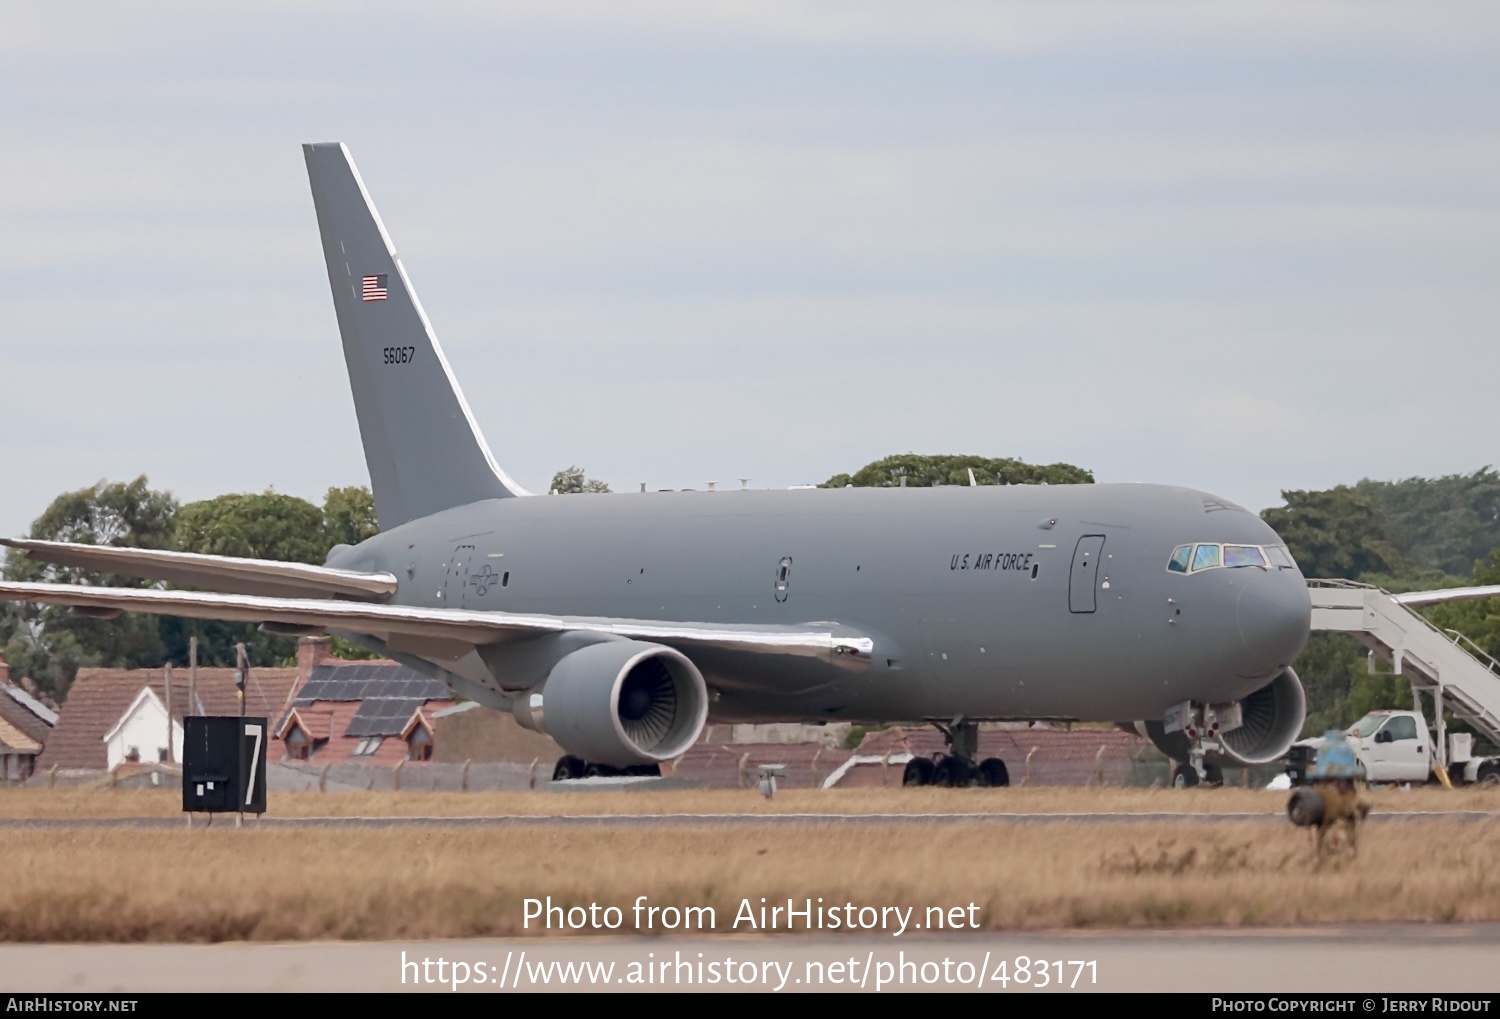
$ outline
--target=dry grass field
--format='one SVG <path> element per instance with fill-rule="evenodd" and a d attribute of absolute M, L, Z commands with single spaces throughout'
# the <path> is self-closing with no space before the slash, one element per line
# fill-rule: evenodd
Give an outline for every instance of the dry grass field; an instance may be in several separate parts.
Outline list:
<path fill-rule="evenodd" d="M 787 814 L 856 813 L 860 814 L 1146 812 L 1282 814 L 1287 793 L 1233 788 L 1206 790 L 1038 787 L 995 790 L 887 789 L 783 790 L 768 802 L 755 790 L 692 790 L 621 792 L 504 792 L 430 793 L 426 792 L 272 793 L 269 801 L 271 817 L 433 816 L 437 817 L 518 815 L 533 816 L 624 814 Z M 182 816 L 179 790 L 61 788 L 0 790 L 0 818 L 101 818 Z M 1376 812 L 1473 810 L 1500 813 L 1500 789 L 1473 787 L 1451 790 L 1432 787 L 1411 790 L 1381 789 L 1368 794 Z"/>
<path fill-rule="evenodd" d="M 1276 925 L 1334 922 L 1500 920 L 1500 821 L 1369 825 L 1357 857 L 1319 862 L 1306 831 L 1262 822 L 1014 825 L 760 826 L 752 821 L 734 828 L 549 826 L 480 828 L 135 830 L 114 828 L 0 830 L 0 854 L 6 862 L 5 894 L 0 897 L 0 941 L 96 942 L 436 938 L 545 933 L 522 928 L 523 898 L 551 896 L 558 905 L 616 904 L 626 912 L 640 894 L 656 906 L 712 906 L 719 932 L 728 932 L 742 897 L 917 907 L 980 905 L 979 923 L 987 929 Z"/>

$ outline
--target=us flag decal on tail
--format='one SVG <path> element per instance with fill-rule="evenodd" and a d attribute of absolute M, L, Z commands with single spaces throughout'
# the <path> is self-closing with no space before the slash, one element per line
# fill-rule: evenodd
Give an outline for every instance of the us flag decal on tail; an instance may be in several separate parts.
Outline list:
<path fill-rule="evenodd" d="M 362 280 L 362 298 L 365 302 L 386 300 L 388 295 L 387 287 L 388 277 L 387 273 L 377 275 L 363 275 Z"/>

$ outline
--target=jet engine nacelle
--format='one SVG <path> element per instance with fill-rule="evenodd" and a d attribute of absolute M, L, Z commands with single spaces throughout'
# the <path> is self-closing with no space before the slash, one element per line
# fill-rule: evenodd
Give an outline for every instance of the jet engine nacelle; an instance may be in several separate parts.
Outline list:
<path fill-rule="evenodd" d="M 649 642 L 614 640 L 583 647 L 562 657 L 541 684 L 517 698 L 513 711 L 520 725 L 551 736 L 567 751 L 590 762 L 620 767 L 654 763 L 679 756 L 695 743 L 707 719 L 708 691 L 700 671 L 685 655 L 669 647 Z"/>
<path fill-rule="evenodd" d="M 1305 721 L 1306 701 L 1304 690 L 1294 670 L 1288 667 L 1268 684 L 1237 703 L 1241 724 L 1232 729 L 1221 731 L 1209 737 L 1219 744 L 1219 749 L 1208 751 L 1204 762 L 1221 766 L 1245 766 L 1269 763 L 1283 757 L 1299 737 Z M 1137 722 L 1135 729 L 1151 740 L 1159 750 L 1174 760 L 1187 762 L 1192 738 L 1181 729 L 1167 734 L 1162 720 Z M 1198 732 L 1197 736 L 1202 739 L 1209 734 Z"/>

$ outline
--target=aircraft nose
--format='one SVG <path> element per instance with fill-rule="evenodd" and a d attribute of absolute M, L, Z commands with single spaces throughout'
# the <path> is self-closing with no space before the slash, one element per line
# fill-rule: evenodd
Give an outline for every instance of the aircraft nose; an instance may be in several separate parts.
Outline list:
<path fill-rule="evenodd" d="M 1257 570 L 1257 575 L 1246 576 L 1238 598 L 1237 619 L 1243 645 L 1251 655 L 1258 671 L 1269 672 L 1291 665 L 1306 643 L 1310 632 L 1311 608 L 1308 590 L 1302 578 L 1287 571 L 1277 570 L 1265 573 Z"/>

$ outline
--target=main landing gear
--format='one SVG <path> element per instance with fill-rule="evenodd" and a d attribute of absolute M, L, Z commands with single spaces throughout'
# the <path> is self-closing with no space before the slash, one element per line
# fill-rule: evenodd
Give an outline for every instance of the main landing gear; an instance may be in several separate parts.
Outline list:
<path fill-rule="evenodd" d="M 988 787 L 1005 787 L 1010 784 L 1006 763 L 998 758 L 988 758 L 975 764 L 978 748 L 978 723 L 964 721 L 960 717 L 950 725 L 937 724 L 937 728 L 943 732 L 949 748 L 949 753 L 928 758 L 914 758 L 908 762 L 903 774 L 903 786 L 921 786 L 928 785 L 958 788 L 973 786 Z"/>
<path fill-rule="evenodd" d="M 660 765 L 654 764 L 619 767 L 589 762 L 575 756 L 569 755 L 558 759 L 553 772 L 552 781 L 586 778 L 631 776 L 648 777 L 661 777 Z"/>

